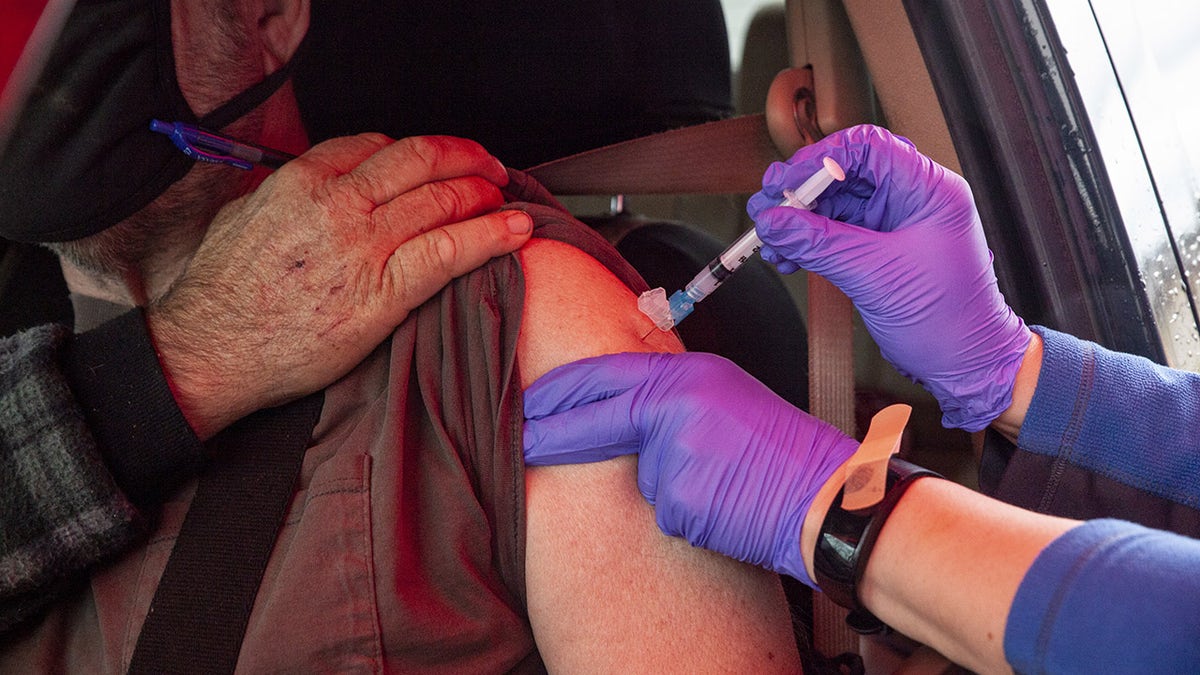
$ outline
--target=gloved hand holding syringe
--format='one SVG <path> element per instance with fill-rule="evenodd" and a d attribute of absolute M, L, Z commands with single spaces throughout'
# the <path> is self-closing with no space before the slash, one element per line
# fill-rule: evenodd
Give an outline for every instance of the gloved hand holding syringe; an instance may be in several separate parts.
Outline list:
<path fill-rule="evenodd" d="M 646 291 L 638 298 L 638 309 L 650 318 L 659 330 L 668 331 L 678 324 L 692 312 L 694 305 L 708 296 L 761 248 L 762 244 L 753 226 L 702 270 L 681 290 L 676 291 L 668 300 L 664 289 L 660 287 Z M 823 159 L 823 167 L 793 190 L 784 190 L 785 199 L 782 205 L 808 210 L 827 187 L 835 180 L 840 181 L 845 180 L 845 174 L 841 166 L 829 156 Z"/>

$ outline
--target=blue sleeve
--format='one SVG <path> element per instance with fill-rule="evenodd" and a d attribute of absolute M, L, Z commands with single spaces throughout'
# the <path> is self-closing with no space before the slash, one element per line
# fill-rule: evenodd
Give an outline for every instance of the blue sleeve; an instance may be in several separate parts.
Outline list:
<path fill-rule="evenodd" d="M 1107 672 L 1200 673 L 1200 549 L 1200 541 L 1117 520 L 1095 520 L 1072 529 L 1050 544 L 1036 559 L 1018 589 L 1007 622 L 1004 644 L 1006 658 L 1017 672 L 1094 673 Z"/>
<path fill-rule="evenodd" d="M 1019 447 L 1031 453 L 1061 458 L 1085 469 L 1192 508 L 1200 508 L 1200 375 L 1164 367 L 1140 357 L 1115 352 L 1061 333 L 1037 326 L 1032 327 L 1044 340 L 1043 362 L 1036 390 L 1018 440 Z"/>

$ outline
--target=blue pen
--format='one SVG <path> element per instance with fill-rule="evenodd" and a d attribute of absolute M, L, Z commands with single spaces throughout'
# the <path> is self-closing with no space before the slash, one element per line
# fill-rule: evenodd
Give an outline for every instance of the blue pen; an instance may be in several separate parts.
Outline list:
<path fill-rule="evenodd" d="M 150 124 L 151 130 L 168 136 L 177 148 L 192 159 L 211 163 L 225 164 L 249 171 L 256 164 L 276 169 L 295 157 L 294 155 L 243 142 L 224 136 L 181 122 L 168 123 L 155 119 Z"/>

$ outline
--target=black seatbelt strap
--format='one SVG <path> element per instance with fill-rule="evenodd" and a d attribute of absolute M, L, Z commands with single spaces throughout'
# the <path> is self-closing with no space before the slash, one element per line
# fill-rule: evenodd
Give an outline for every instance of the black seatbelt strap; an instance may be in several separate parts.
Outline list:
<path fill-rule="evenodd" d="M 205 468 L 153 599 L 130 664 L 129 673 L 233 673 L 251 611 L 268 560 L 293 495 L 302 460 L 322 408 L 324 393 L 320 392 L 290 404 L 253 413 L 210 440 L 207 446 L 213 459 Z"/>

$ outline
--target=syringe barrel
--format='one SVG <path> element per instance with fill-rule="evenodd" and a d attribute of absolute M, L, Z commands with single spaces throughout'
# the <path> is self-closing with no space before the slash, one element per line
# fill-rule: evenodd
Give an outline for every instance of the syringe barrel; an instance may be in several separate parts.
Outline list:
<path fill-rule="evenodd" d="M 719 259 L 714 259 L 703 269 L 685 286 L 684 291 L 693 301 L 698 302 L 706 297 L 733 273 L 721 265 Z"/>
<path fill-rule="evenodd" d="M 762 247 L 762 242 L 752 226 L 723 252 L 718 258 L 722 265 L 731 272 L 735 271 Z"/>
<path fill-rule="evenodd" d="M 728 278 L 761 248 L 762 243 L 752 227 L 741 236 L 715 259 L 714 259 L 691 280 L 684 289 L 687 295 L 697 302 L 706 297 Z"/>
<path fill-rule="evenodd" d="M 726 249 L 703 270 L 685 287 L 685 292 L 697 302 L 705 297 L 728 278 L 762 247 L 762 242 L 755 229 L 751 227 Z M 844 180 L 845 175 L 839 164 L 830 157 L 825 157 L 821 168 L 795 190 L 789 198 L 799 200 L 802 204 L 801 208 L 808 208 L 825 189 L 835 180 Z"/>

